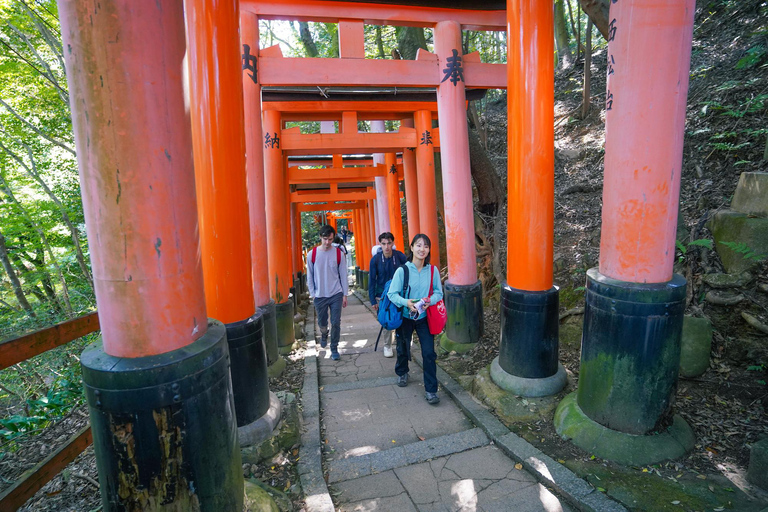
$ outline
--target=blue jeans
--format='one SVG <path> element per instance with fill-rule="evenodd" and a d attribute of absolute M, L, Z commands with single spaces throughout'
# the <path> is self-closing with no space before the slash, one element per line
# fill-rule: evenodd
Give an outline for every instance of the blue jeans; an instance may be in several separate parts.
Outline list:
<path fill-rule="evenodd" d="M 416 331 L 421 346 L 423 362 L 424 385 L 427 392 L 436 393 L 437 389 L 436 366 L 436 353 L 434 347 L 434 337 L 429 331 L 426 317 L 416 321 L 404 317 L 401 327 L 397 329 L 397 358 L 395 371 L 398 376 L 408 373 L 409 369 L 408 362 L 410 358 L 410 345 L 413 331 Z"/>
<path fill-rule="evenodd" d="M 340 324 L 342 305 L 343 294 L 341 292 L 331 297 L 314 297 L 314 304 L 321 333 L 323 340 L 327 339 L 328 335 L 328 312 L 330 311 L 331 334 L 330 347 L 332 352 L 336 352 L 340 337 Z"/>

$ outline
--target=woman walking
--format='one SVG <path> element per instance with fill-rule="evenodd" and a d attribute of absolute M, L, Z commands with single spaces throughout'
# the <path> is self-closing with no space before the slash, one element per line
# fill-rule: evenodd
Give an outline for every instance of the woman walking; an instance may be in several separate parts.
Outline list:
<path fill-rule="evenodd" d="M 429 404 L 434 405 L 438 403 L 436 371 L 436 354 L 434 346 L 434 337 L 430 332 L 427 321 L 426 309 L 431 305 L 437 304 L 443 297 L 439 271 L 430 264 L 431 241 L 426 234 L 418 234 L 412 239 L 408 261 L 404 264 L 408 269 L 408 283 L 403 297 L 403 287 L 404 271 L 402 267 L 395 271 L 389 288 L 388 299 L 397 306 L 408 308 L 403 314 L 403 324 L 396 330 L 397 346 L 397 359 L 395 371 L 398 376 L 398 386 L 405 387 L 408 382 L 410 351 L 410 344 L 413 331 L 417 333 L 421 347 L 423 359 L 425 398 Z"/>

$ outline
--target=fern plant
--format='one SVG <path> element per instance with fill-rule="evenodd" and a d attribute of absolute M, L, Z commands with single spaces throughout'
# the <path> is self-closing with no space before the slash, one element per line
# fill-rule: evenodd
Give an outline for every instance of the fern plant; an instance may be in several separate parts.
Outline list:
<path fill-rule="evenodd" d="M 746 243 L 742 242 L 732 242 L 720 241 L 719 243 L 739 254 L 746 260 L 755 261 L 759 262 L 766 258 L 766 254 L 758 254 L 750 247 Z"/>

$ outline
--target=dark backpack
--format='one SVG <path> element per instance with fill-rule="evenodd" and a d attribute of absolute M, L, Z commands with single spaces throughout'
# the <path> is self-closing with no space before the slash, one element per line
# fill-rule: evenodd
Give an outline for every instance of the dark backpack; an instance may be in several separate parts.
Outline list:
<path fill-rule="evenodd" d="M 384 329 L 391 330 L 397 329 L 401 326 L 403 319 L 403 308 L 397 306 L 389 300 L 388 296 L 391 280 L 385 283 L 381 301 L 379 305 L 378 316 L 378 320 Z M 401 296 L 407 298 L 409 290 L 409 271 L 407 266 L 403 265 L 403 286 Z"/>
<path fill-rule="evenodd" d="M 337 254 L 337 264 L 338 266 L 341 262 L 342 256 L 342 252 L 340 248 L 336 246 Z M 317 247 L 314 247 L 311 252 L 311 261 L 314 266 L 316 259 L 316 253 Z"/>

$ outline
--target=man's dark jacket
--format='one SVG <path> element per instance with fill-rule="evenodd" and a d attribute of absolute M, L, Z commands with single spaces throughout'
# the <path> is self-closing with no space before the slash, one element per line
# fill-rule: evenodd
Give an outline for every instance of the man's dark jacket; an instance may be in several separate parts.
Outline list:
<path fill-rule="evenodd" d="M 404 265 L 407 260 L 406 256 L 401 252 L 397 250 L 393 250 L 393 255 L 389 258 L 385 258 L 381 249 L 371 259 L 369 269 L 369 298 L 372 305 L 376 304 L 376 298 L 382 296 L 385 283 L 392 279 L 395 271 L 398 267 Z"/>

